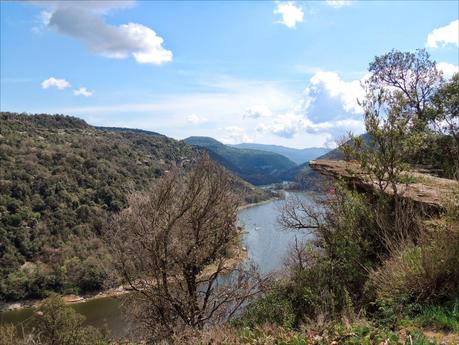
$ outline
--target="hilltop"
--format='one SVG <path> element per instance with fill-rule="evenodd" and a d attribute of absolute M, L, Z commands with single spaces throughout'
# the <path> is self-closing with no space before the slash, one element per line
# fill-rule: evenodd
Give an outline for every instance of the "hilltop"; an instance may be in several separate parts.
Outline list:
<path fill-rule="evenodd" d="M 283 174 L 288 170 L 296 166 L 296 164 L 288 158 L 276 153 L 259 150 L 238 148 L 223 144 L 215 139 L 208 137 L 190 137 L 183 140 L 186 143 L 198 147 L 205 148 L 210 154 L 212 158 L 243 179 L 255 185 L 264 185 L 277 182 L 281 182 L 286 179 Z"/>

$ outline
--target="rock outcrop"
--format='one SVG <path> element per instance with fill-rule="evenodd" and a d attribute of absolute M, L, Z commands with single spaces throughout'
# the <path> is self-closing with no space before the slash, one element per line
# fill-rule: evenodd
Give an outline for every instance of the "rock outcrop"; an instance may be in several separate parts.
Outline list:
<path fill-rule="evenodd" d="M 446 208 L 448 204 L 452 202 L 457 204 L 459 200 L 453 200 L 454 195 L 454 191 L 459 191 L 459 185 L 458 181 L 441 178 L 426 174 L 413 171 L 405 173 L 408 181 L 414 181 L 409 183 L 403 183 L 397 184 L 397 192 L 404 198 L 409 199 L 416 203 L 429 208 L 439 210 Z M 357 162 L 351 162 L 340 160 L 314 160 L 309 162 L 310 167 L 321 174 L 342 180 L 352 187 L 357 189 L 374 192 L 380 189 L 378 183 L 367 174 L 363 173 Z M 389 185 L 383 192 L 392 196 L 395 192 Z"/>

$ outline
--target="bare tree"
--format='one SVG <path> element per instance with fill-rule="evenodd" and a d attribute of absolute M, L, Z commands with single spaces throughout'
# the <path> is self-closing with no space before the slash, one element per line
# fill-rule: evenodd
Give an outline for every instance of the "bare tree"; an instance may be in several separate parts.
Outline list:
<path fill-rule="evenodd" d="M 288 271 L 300 271 L 305 269 L 311 265 L 310 245 L 307 240 L 303 239 L 299 239 L 296 235 L 294 239 L 295 240 L 290 243 L 289 248 L 288 254 L 284 260 L 284 265 Z"/>
<path fill-rule="evenodd" d="M 288 197 L 283 204 L 278 220 L 283 228 L 293 230 L 313 230 L 319 229 L 323 222 L 323 216 L 316 207 L 305 201 L 296 195 Z"/>
<path fill-rule="evenodd" d="M 240 266 L 230 267 L 225 264 L 232 248 L 236 246 L 240 234 L 235 226 L 239 202 L 231 189 L 231 181 L 228 174 L 224 169 L 212 162 L 208 156 L 204 156 L 188 173 L 176 169 L 156 182 L 148 191 L 133 193 L 128 197 L 129 207 L 118 215 L 114 220 L 109 231 L 109 236 L 119 273 L 134 291 L 127 299 L 128 308 L 148 339 L 156 340 L 169 337 L 186 328 L 201 329 L 208 323 L 216 322 L 231 316 L 251 297 L 258 292 L 258 282 L 256 275 Z"/>

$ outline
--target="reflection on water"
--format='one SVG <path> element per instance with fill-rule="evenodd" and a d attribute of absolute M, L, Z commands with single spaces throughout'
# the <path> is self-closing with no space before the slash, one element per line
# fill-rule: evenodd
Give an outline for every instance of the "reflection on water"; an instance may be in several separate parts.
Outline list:
<path fill-rule="evenodd" d="M 128 330 L 128 325 L 123 319 L 121 311 L 121 299 L 114 297 L 105 297 L 87 301 L 82 303 L 72 304 L 71 307 L 86 317 L 85 324 L 100 328 L 107 328 L 112 336 L 118 338 L 126 335 Z M 24 329 L 25 333 L 32 328 L 31 327 L 30 320 L 34 312 L 34 308 L 27 308 L 25 309 L 17 310 L 0 313 L 0 323 L 12 323 L 18 325 L 21 334 Z"/>
<path fill-rule="evenodd" d="M 288 231 L 282 228 L 278 222 L 279 212 L 285 200 L 276 200 L 275 201 L 242 210 L 239 214 L 238 221 L 240 225 L 244 227 L 246 233 L 244 237 L 244 241 L 248 251 L 248 256 L 258 267 L 261 272 L 266 273 L 282 269 L 283 262 L 285 257 L 288 253 L 290 243 L 297 237 L 303 239 L 307 239 L 309 235 L 305 233 L 299 232 Z M 301 199 L 304 203 L 313 203 L 313 199 L 310 195 L 303 193 L 295 193 L 289 192 L 287 198 L 293 194 Z"/>
<path fill-rule="evenodd" d="M 245 228 L 244 241 L 248 251 L 248 257 L 257 265 L 261 272 L 267 273 L 282 269 L 283 261 L 289 249 L 289 244 L 294 240 L 295 236 L 304 239 L 311 235 L 283 230 L 277 221 L 283 200 L 277 200 L 241 210 L 238 217 L 238 223 Z M 120 298 L 106 297 L 72 305 L 75 310 L 86 317 L 86 323 L 98 327 L 107 327 L 114 337 L 126 336 L 128 329 L 128 325 L 123 319 L 120 312 L 121 302 Z M 33 308 L 19 310 L 0 313 L 0 323 L 12 323 L 23 326 L 27 330 L 29 326 L 27 320 L 33 315 Z M 312 196 L 301 193 L 293 193 L 301 198 L 303 202 L 312 203 Z"/>

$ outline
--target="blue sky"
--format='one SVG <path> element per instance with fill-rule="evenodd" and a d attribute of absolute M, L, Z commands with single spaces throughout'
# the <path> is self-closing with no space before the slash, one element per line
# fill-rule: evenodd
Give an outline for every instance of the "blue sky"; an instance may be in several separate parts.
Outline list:
<path fill-rule="evenodd" d="M 405 51 L 426 48 L 447 77 L 458 68 L 459 6 L 457 1 L 321 1 L 299 2 L 247 1 L 234 2 L 72 1 L 2 2 L 1 7 L 1 111 L 61 113 L 77 116 L 94 125 L 133 127 L 157 131 L 178 139 L 194 135 L 212 136 L 226 143 L 253 142 L 279 144 L 292 147 L 333 146 L 335 140 L 350 130 L 357 133 L 363 131 L 361 110 L 356 101 L 362 94 L 360 83 L 373 57 L 395 49 Z"/>

